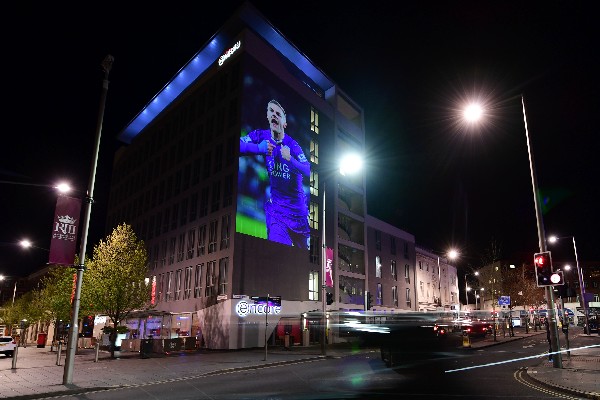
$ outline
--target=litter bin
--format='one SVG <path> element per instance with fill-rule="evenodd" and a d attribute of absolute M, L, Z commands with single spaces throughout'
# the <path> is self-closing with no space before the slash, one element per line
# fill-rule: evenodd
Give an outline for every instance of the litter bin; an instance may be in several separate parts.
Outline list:
<path fill-rule="evenodd" d="M 37 347 L 40 348 L 44 348 L 46 343 L 47 337 L 47 333 L 38 333 L 37 343 Z"/>
<path fill-rule="evenodd" d="M 141 358 L 149 358 L 153 348 L 153 340 L 151 339 L 142 339 L 140 345 L 140 350 Z"/>

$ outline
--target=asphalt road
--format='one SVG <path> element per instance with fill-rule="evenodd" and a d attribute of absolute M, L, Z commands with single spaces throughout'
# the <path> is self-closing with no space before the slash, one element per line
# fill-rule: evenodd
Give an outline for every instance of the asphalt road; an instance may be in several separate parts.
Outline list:
<path fill-rule="evenodd" d="M 95 392 L 71 396 L 61 396 L 62 399 L 97 399 L 126 400 L 146 398 L 159 399 L 370 399 L 384 398 L 421 399 L 509 399 L 540 399 L 577 398 L 546 389 L 528 380 L 520 368 L 537 365 L 547 360 L 538 358 L 527 358 L 544 352 L 547 348 L 545 336 L 539 335 L 521 340 L 483 349 L 447 353 L 432 364 L 392 369 L 385 367 L 378 352 L 364 353 L 344 357 L 302 361 L 291 364 L 241 371 L 218 373 L 210 376 L 182 378 L 127 388 Z M 573 342 L 572 347 L 578 346 L 577 342 Z"/>

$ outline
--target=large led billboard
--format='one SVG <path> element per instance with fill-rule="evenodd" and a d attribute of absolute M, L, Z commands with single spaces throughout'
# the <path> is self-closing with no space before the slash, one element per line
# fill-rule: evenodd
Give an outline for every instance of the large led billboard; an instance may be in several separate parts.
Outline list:
<path fill-rule="evenodd" d="M 307 250 L 310 242 L 309 211 L 309 189 L 310 163 L 308 156 L 310 141 L 310 105 L 284 82 L 279 79 L 251 58 L 247 58 L 244 70 L 242 105 L 236 224 L 236 232 L 266 239 L 270 241 Z"/>

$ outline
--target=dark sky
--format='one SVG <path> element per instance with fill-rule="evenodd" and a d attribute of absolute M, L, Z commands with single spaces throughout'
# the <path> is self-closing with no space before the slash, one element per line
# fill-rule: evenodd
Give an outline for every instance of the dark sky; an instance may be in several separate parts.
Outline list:
<path fill-rule="evenodd" d="M 529 261 L 539 248 L 526 140 L 520 97 L 524 93 L 538 184 L 547 202 L 544 215 L 545 232 L 576 237 L 580 261 L 600 261 L 598 201 L 598 133 L 593 131 L 598 114 L 598 30 L 591 2 L 533 1 L 354 2 L 350 1 L 256 1 L 252 3 L 289 39 L 365 110 L 367 135 L 368 212 L 415 235 L 418 244 L 440 252 L 452 245 L 462 249 L 462 263 L 475 264 L 494 239 L 501 247 L 503 256 L 516 262 Z M 88 253 L 104 234 L 104 224 L 113 151 L 117 148 L 116 136 L 137 113 L 215 33 L 242 1 L 221 1 L 209 7 L 205 1 L 159 3 L 106 1 L 95 5 L 11 2 L 4 13 L 2 78 L 4 94 L 0 180 L 27 183 L 23 185 L 1 183 L 0 273 L 25 276 L 47 261 L 47 252 L 38 249 L 22 250 L 13 244 L 25 236 L 43 248 L 48 248 L 56 196 L 51 188 L 40 186 L 64 179 L 83 189 L 88 186 L 103 76 L 100 64 L 108 53 L 116 58 L 110 76 L 90 226 Z M 486 123 L 472 128 L 461 123 L 460 110 L 468 99 L 475 97 L 486 103 Z M 568 243 L 561 245 L 566 257 L 572 257 Z"/>

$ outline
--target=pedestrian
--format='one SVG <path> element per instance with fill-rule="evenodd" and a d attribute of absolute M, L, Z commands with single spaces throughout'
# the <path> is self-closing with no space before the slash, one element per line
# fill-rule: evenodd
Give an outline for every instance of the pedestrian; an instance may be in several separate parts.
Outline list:
<path fill-rule="evenodd" d="M 550 329 L 549 325 L 548 318 L 544 318 L 544 324 L 546 329 L 547 339 L 549 347 L 548 356 L 549 354 L 549 361 L 553 361 L 551 338 L 550 333 Z"/>

